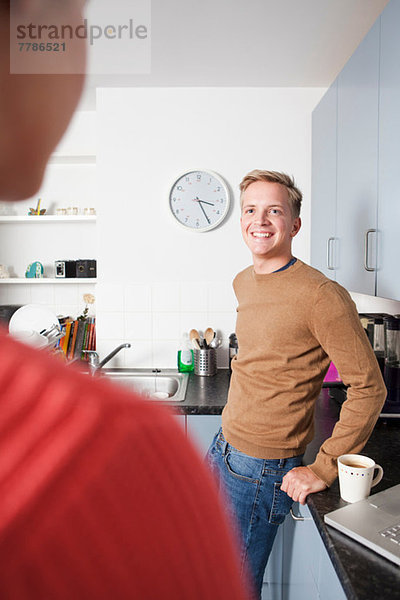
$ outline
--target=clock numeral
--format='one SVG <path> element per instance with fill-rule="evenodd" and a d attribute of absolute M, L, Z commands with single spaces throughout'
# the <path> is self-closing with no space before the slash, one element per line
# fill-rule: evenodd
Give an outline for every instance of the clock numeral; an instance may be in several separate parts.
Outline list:
<path fill-rule="evenodd" d="M 217 210 L 216 213 L 217 214 L 219 215 L 220 214 L 220 210 Z"/>
<path fill-rule="evenodd" d="M 201 181 L 201 174 L 198 174 L 196 178 L 197 178 L 197 181 Z"/>
<path fill-rule="evenodd" d="M 182 191 L 183 191 L 183 190 L 182 186 L 178 185 L 180 186 L 177 186 L 177 190 Z"/>
<path fill-rule="evenodd" d="M 221 187 L 219 186 L 217 186 L 216 191 L 219 192 L 221 191 Z"/>

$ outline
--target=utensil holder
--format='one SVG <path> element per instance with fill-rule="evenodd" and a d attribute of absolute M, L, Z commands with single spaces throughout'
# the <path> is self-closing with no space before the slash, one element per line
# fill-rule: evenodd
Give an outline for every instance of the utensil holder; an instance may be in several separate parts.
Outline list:
<path fill-rule="evenodd" d="M 216 375 L 217 369 L 217 358 L 215 349 L 194 349 L 194 373 L 199 376 L 212 376 Z"/>

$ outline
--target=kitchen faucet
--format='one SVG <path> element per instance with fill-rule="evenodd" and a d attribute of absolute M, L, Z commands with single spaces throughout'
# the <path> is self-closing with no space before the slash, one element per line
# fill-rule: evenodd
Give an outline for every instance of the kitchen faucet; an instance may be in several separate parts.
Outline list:
<path fill-rule="evenodd" d="M 89 359 L 88 365 L 93 376 L 98 371 L 106 364 L 121 350 L 125 348 L 130 348 L 132 344 L 128 343 L 123 343 L 110 352 L 101 362 L 99 356 L 97 352 L 92 350 L 88 351 L 83 351 L 88 355 Z"/>

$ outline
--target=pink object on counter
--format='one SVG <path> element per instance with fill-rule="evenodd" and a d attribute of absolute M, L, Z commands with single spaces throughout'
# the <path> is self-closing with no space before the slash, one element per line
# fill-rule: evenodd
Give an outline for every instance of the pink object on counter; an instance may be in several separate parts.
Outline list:
<path fill-rule="evenodd" d="M 330 382 L 341 381 L 341 379 L 337 370 L 333 362 L 331 362 L 327 373 L 324 379 L 324 382 Z"/>

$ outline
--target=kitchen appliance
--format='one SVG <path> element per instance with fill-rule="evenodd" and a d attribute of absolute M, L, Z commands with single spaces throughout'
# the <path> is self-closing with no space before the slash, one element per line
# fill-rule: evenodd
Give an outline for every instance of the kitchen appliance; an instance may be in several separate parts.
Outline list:
<path fill-rule="evenodd" d="M 359 316 L 373 349 L 382 373 L 383 375 L 384 369 L 385 342 L 384 327 L 384 318 L 392 316 L 386 313 L 361 313 Z"/>
<path fill-rule="evenodd" d="M 384 341 L 385 345 L 384 364 L 384 378 L 387 389 L 387 396 L 386 401 L 382 410 L 381 416 L 386 417 L 400 417 L 400 318 L 395 316 L 388 316 L 384 318 Z"/>

